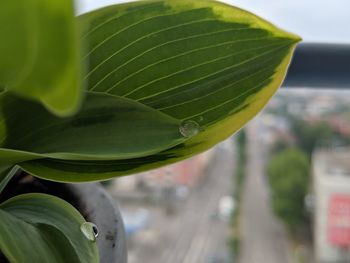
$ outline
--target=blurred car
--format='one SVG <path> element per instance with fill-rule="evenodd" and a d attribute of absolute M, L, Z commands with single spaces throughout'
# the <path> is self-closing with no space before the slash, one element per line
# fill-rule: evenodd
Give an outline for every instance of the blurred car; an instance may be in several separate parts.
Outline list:
<path fill-rule="evenodd" d="M 151 225 L 152 219 L 150 212 L 146 209 L 138 209 L 134 211 L 122 211 L 122 215 L 127 236 L 130 237 L 140 232 L 145 230 Z"/>
<path fill-rule="evenodd" d="M 236 207 L 236 203 L 233 197 L 231 196 L 224 196 L 220 198 L 219 202 L 218 211 L 218 215 L 220 219 L 226 222 L 228 222 L 231 218 L 231 217 L 234 212 Z"/>

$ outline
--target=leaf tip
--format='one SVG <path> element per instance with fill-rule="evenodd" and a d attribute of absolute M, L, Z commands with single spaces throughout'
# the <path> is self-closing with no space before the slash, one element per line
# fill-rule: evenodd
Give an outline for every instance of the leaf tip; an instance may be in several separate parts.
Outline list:
<path fill-rule="evenodd" d="M 280 29 L 276 28 L 278 29 L 273 33 L 275 33 L 275 37 L 276 36 L 291 40 L 292 43 L 295 44 L 296 44 L 302 41 L 302 39 L 299 35 Z"/>

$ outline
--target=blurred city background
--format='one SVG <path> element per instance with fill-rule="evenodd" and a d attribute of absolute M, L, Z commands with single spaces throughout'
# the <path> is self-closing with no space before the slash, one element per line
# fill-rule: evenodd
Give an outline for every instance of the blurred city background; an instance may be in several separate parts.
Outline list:
<path fill-rule="evenodd" d="M 198 263 L 230 263 L 234 262 L 253 263 L 350 262 L 350 93 L 345 91 L 331 91 L 291 90 L 283 89 L 275 96 L 264 111 L 247 126 L 233 137 L 207 152 L 178 164 L 134 176 L 121 178 L 104 183 L 106 187 L 117 201 L 122 211 L 128 238 L 130 263 Z"/>
<path fill-rule="evenodd" d="M 313 263 L 350 262 L 350 160 L 350 92 L 330 88 L 334 91 L 324 91 L 313 89 L 280 90 L 265 110 L 246 127 L 234 136 L 208 152 L 181 163 L 146 173 L 118 179 L 103 183 L 121 207 L 127 233 L 130 263 Z M 350 4 L 349 0 L 307 0 L 282 1 L 274 0 L 261 1 L 227 0 L 225 2 L 247 9 L 290 31 L 301 35 L 306 42 L 334 43 L 349 43 Z M 79 13 L 113 3 L 126 2 L 122 0 L 76 0 Z"/>

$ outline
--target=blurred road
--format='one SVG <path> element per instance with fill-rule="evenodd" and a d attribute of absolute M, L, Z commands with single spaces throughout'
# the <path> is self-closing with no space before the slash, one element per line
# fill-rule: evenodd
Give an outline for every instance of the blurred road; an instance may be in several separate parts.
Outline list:
<path fill-rule="evenodd" d="M 288 248 L 288 240 L 287 235 L 281 223 L 273 214 L 270 207 L 269 194 L 269 188 L 264 174 L 265 164 L 265 157 L 266 150 L 259 137 L 262 130 L 259 123 L 259 119 L 255 119 L 247 128 L 248 137 L 247 144 L 248 163 L 247 164 L 247 175 L 243 192 L 241 216 L 241 251 L 239 263 L 289 263 L 293 262 Z"/>
<path fill-rule="evenodd" d="M 215 215 L 217 213 L 219 201 L 222 196 L 232 194 L 233 154 L 232 149 L 229 142 L 225 147 L 221 147 L 216 150 L 214 159 L 199 183 L 191 192 L 186 202 L 181 205 L 176 213 L 166 216 L 163 211 L 157 210 L 152 210 L 153 217 L 155 220 L 150 230 L 140 236 L 134 241 L 139 243 L 129 249 L 129 263 L 200 263 L 225 262 L 223 261 L 215 261 L 228 251 L 227 246 L 227 239 L 229 235 L 229 228 L 228 223 L 218 219 Z"/>

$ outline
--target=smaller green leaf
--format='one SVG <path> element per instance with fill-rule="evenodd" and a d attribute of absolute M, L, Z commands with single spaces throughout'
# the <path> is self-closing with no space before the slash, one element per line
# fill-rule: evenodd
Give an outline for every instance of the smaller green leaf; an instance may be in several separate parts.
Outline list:
<path fill-rule="evenodd" d="M 98 160 L 105 159 L 109 160 L 135 158 L 150 155 L 172 147 L 188 139 L 180 133 L 180 121 L 172 117 L 141 104 L 128 99 L 105 94 L 88 93 L 81 110 L 77 115 L 67 118 L 61 118 L 54 116 L 45 110 L 41 105 L 14 97 L 8 94 L 2 94 L 0 98 L 0 108 L 2 108 L 5 136 L 0 139 L 3 143 L 3 148 L 0 148 L 0 161 L 7 164 L 14 164 L 10 161 L 21 162 L 34 159 L 47 158 L 78 160 Z"/>
<path fill-rule="evenodd" d="M 66 202 L 56 197 L 43 194 L 25 194 L 11 199 L 0 205 L 0 249 L 11 263 L 17 262 L 26 263 L 40 262 L 61 263 L 67 262 L 74 263 L 92 263 L 99 262 L 99 257 L 96 243 L 89 241 L 81 231 L 80 227 L 85 223 L 84 219 L 75 208 Z"/>

